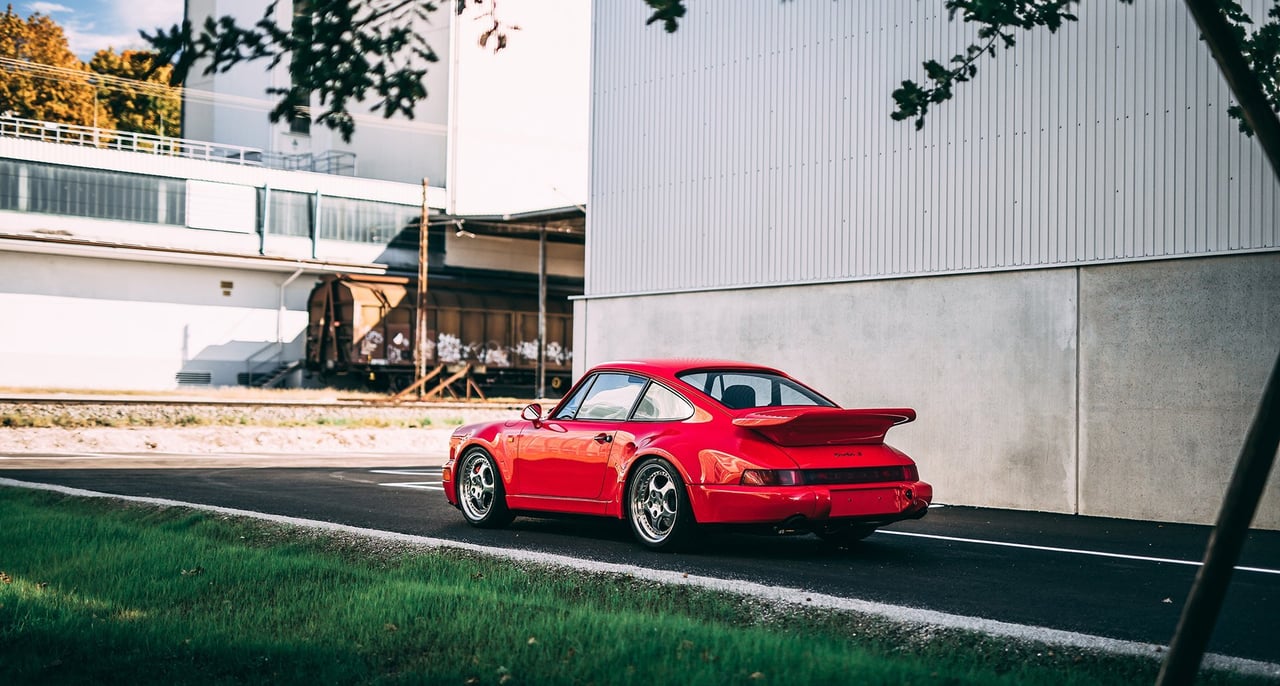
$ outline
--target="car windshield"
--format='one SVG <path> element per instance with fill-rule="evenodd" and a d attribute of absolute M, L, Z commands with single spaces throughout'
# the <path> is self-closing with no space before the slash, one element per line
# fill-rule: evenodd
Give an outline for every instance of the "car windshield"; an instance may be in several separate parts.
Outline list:
<path fill-rule="evenodd" d="M 816 406 L 835 407 L 833 403 L 810 389 L 786 377 L 770 372 L 744 370 L 701 370 L 681 373 L 676 377 L 700 390 L 730 409 L 788 406 Z"/>

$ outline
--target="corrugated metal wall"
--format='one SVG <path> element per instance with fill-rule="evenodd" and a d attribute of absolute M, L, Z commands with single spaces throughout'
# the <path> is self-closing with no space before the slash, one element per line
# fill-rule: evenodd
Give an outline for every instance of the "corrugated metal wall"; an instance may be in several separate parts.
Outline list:
<path fill-rule="evenodd" d="M 889 118 L 892 91 L 904 78 L 924 79 L 919 62 L 961 52 L 975 32 L 947 19 L 941 0 L 695 0 L 675 35 L 645 24 L 648 8 L 639 1 L 597 0 L 594 6 L 591 182 L 586 291 L 593 296 L 1024 268 L 1278 248 L 1276 181 L 1254 141 L 1243 137 L 1227 117 L 1228 90 L 1181 2 L 1088 2 L 1059 34 L 1023 34 L 1013 51 L 979 62 L 980 76 L 930 116 L 922 133 Z"/>

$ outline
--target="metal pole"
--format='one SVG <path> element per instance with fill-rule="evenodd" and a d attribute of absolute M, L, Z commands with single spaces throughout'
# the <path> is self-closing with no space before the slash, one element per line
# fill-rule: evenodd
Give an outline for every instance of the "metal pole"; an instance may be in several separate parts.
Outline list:
<path fill-rule="evenodd" d="M 547 274 L 546 225 L 545 220 L 541 225 L 539 231 L 539 259 L 538 326 L 537 375 L 535 392 L 538 399 L 546 397 L 545 380 L 546 362 L 545 358 L 546 344 L 546 313 L 547 291 Z"/>
<path fill-rule="evenodd" d="M 1196 576 L 1156 682 L 1160 686 L 1190 684 L 1194 681 L 1218 616 L 1233 571 L 1280 445 L 1280 360 L 1278 356 L 1247 434 L 1213 532 L 1207 546 L 1203 563 Z M 1187 5 L 1243 113 L 1268 158 L 1274 174 L 1280 175 L 1280 121 L 1271 109 L 1257 77 L 1241 53 L 1240 46 L 1224 16 L 1217 0 L 1186 0 Z"/>
<path fill-rule="evenodd" d="M 418 386 L 418 397 L 422 397 L 423 389 L 420 383 L 426 372 L 427 300 L 429 256 L 428 252 L 429 216 L 428 195 L 429 179 L 424 177 L 422 183 L 422 198 L 419 229 L 419 249 L 417 283 L 415 302 L 416 319 L 414 333 L 414 381 Z"/>
<path fill-rule="evenodd" d="M 320 232 L 322 192 L 317 190 L 314 197 L 313 214 L 311 218 L 310 234 L 311 252 L 311 258 L 316 260 L 317 254 L 317 245 Z"/>
<path fill-rule="evenodd" d="M 279 289 L 279 306 L 277 314 L 277 324 L 276 356 L 277 364 L 283 362 L 285 346 L 283 340 L 283 320 L 286 314 L 286 290 L 288 286 L 302 274 L 304 270 L 302 267 L 298 267 L 281 285 Z"/>
<path fill-rule="evenodd" d="M 271 194 L 271 189 L 269 183 L 264 185 L 262 214 L 261 215 L 261 224 L 259 228 L 259 255 L 265 255 L 266 236 L 269 230 L 270 220 Z"/>

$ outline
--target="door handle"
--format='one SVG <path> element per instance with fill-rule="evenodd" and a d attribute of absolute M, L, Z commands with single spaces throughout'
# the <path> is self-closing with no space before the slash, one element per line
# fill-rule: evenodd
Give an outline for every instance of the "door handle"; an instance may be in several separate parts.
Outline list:
<path fill-rule="evenodd" d="M 611 443 L 613 439 L 611 434 L 605 433 L 601 433 L 594 436 L 593 440 L 598 443 L 604 444 L 605 443 Z"/>

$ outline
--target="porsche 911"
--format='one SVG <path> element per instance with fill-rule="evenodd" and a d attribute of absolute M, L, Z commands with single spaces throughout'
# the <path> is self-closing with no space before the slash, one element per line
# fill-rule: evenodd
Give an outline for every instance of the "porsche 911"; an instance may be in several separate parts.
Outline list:
<path fill-rule="evenodd" d="M 706 525 L 729 525 L 776 533 L 811 533 L 838 544 L 852 543 L 893 522 L 924 517 L 932 498 L 932 485 L 920 480 L 915 461 L 884 441 L 887 430 L 917 418 L 911 408 L 846 409 L 779 370 L 745 363 L 699 360 L 648 360 L 606 363 L 588 371 L 549 413 L 536 403 L 525 407 L 519 419 L 461 426 L 453 433 L 442 479 L 446 496 L 470 525 L 483 528 L 503 527 L 516 516 L 587 515 L 625 519 L 638 542 L 655 550 L 673 550 L 685 545 L 697 529 Z"/>

